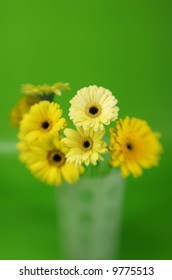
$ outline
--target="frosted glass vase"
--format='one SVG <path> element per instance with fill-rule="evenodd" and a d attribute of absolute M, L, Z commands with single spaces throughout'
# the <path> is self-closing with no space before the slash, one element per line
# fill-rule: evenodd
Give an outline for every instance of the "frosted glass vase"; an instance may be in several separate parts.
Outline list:
<path fill-rule="evenodd" d="M 111 172 L 103 176 L 87 177 L 83 177 L 74 185 L 69 185 L 65 183 L 59 188 L 56 191 L 57 205 L 58 221 L 59 241 L 64 259 L 89 260 L 99 260 L 118 259 L 118 251 L 120 238 L 121 212 L 122 212 L 124 188 L 124 182 L 119 172 L 113 169 Z"/>

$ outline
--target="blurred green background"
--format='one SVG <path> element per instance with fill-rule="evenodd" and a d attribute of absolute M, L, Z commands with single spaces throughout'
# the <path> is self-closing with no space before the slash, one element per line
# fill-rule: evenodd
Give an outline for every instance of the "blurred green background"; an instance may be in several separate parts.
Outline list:
<path fill-rule="evenodd" d="M 171 35 L 172 27 L 172 2 L 167 0 L 146 0 L 142 1 L 132 0 L 51 0 L 47 1 L 35 0 L 1 1 L 1 20 L 0 68 L 1 90 L 0 115 L 1 124 L 0 141 L 0 259 L 62 259 L 62 253 L 58 245 L 58 229 L 56 221 L 55 189 L 36 180 L 17 159 L 17 153 L 14 148 L 17 131 L 10 128 L 9 121 L 9 112 L 21 97 L 20 88 L 21 84 L 26 83 L 40 84 L 47 83 L 52 84 L 58 81 L 71 82 L 72 92 L 64 92 L 60 102 L 66 114 L 69 107 L 69 100 L 79 88 L 94 84 L 103 86 L 110 89 L 119 101 L 120 117 L 127 115 L 146 119 L 153 130 L 161 131 L 164 150 L 159 167 L 145 172 L 143 177 L 137 179 L 129 178 L 127 182 L 124 205 L 119 259 L 172 259 L 172 177 L 171 166 L 172 142 L 171 121 L 172 83 L 171 77 L 172 69 L 172 39 Z"/>

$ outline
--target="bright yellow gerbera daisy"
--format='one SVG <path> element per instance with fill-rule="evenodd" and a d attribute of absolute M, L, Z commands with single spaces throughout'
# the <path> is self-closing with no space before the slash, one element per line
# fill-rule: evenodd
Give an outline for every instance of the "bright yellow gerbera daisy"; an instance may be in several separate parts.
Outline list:
<path fill-rule="evenodd" d="M 68 150 L 64 143 L 55 136 L 57 134 L 51 133 L 44 136 L 36 142 L 30 147 L 29 156 L 29 160 L 25 161 L 29 170 L 38 178 L 43 181 L 51 185 L 55 185 L 59 186 L 62 182 L 64 178 L 64 180 L 71 184 L 75 183 L 79 179 L 79 175 L 83 172 L 83 167 L 77 168 L 74 164 L 70 164 L 66 162 L 66 154 Z M 25 159 L 28 155 L 28 151 L 26 151 L 26 156 L 24 149 L 20 149 L 21 154 L 20 157 Z"/>
<path fill-rule="evenodd" d="M 78 166 L 79 166 L 83 163 L 88 166 L 91 162 L 94 165 L 96 165 L 98 160 L 103 160 L 102 156 L 99 154 L 103 154 L 107 152 L 106 146 L 106 142 L 102 141 L 102 137 L 104 136 L 104 130 L 100 131 L 99 133 L 94 131 L 91 129 L 85 131 L 81 128 L 78 127 L 76 131 L 72 129 L 67 128 L 64 130 L 64 134 L 68 137 L 63 139 L 63 140 L 68 148 L 69 148 L 69 151 L 66 156 L 67 156 L 67 161 L 70 163 L 75 163 L 77 167 Z"/>
<path fill-rule="evenodd" d="M 85 131 L 91 128 L 96 131 L 104 129 L 104 125 L 109 125 L 110 121 L 114 121 L 118 116 L 118 112 L 119 108 L 115 105 L 117 104 L 117 100 L 112 94 L 109 90 L 102 87 L 98 87 L 94 85 L 80 89 L 70 102 L 71 104 L 69 115 L 72 120 L 76 126 L 83 127 Z"/>
<path fill-rule="evenodd" d="M 69 83 L 63 83 L 60 82 L 56 83 L 51 86 L 47 84 L 41 85 L 36 86 L 31 84 L 26 84 L 22 85 L 21 90 L 24 94 L 34 96 L 50 95 L 55 94 L 60 96 L 62 90 L 69 90 L 70 88 Z"/>
<path fill-rule="evenodd" d="M 162 147 L 159 141 L 159 134 L 152 131 L 150 127 L 148 126 L 147 122 L 136 118 L 132 118 L 126 117 L 125 119 L 121 119 L 116 125 L 116 129 L 112 128 L 110 130 L 111 135 L 110 139 L 110 143 L 109 149 L 112 154 L 111 161 L 111 166 L 120 166 L 122 171 L 123 176 L 127 177 L 131 172 L 135 178 L 142 175 L 142 168 L 150 168 L 157 165 L 159 161 L 159 156 L 162 150 Z"/>
<path fill-rule="evenodd" d="M 66 125 L 66 121 L 62 116 L 62 111 L 60 108 L 59 104 L 52 102 L 46 101 L 42 101 L 32 106 L 28 114 L 25 114 L 21 122 L 20 123 L 20 129 L 19 138 L 22 139 L 24 138 L 26 142 L 31 142 L 36 140 L 43 135 L 52 131 L 59 132 L 64 129 Z"/>
<path fill-rule="evenodd" d="M 14 127 L 18 127 L 20 122 L 22 119 L 24 115 L 24 114 L 28 113 L 29 110 L 32 105 L 39 102 L 40 101 L 37 97 L 31 96 L 24 96 L 18 103 L 17 105 L 12 111 L 10 115 L 11 125 Z"/>

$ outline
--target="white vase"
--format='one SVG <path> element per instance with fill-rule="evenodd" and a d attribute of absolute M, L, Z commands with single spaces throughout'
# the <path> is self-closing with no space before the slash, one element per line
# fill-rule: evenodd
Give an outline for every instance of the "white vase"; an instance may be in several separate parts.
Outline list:
<path fill-rule="evenodd" d="M 121 212 L 123 204 L 124 182 L 119 172 L 113 169 L 107 175 L 90 178 L 86 177 L 81 178 L 75 185 L 69 185 L 65 183 L 59 188 L 56 191 L 57 205 L 58 221 L 59 241 L 64 259 L 93 260 L 99 260 L 118 259 L 118 251 L 120 238 Z"/>

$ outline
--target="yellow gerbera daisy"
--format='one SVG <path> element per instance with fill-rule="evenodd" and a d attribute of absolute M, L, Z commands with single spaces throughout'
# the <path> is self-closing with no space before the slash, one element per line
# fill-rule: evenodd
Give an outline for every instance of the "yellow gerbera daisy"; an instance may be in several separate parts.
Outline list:
<path fill-rule="evenodd" d="M 36 177 L 49 184 L 54 185 L 60 185 L 64 179 L 66 181 L 71 184 L 75 183 L 79 179 L 79 175 L 84 171 L 82 167 L 78 168 L 73 164 L 67 163 L 66 158 L 66 154 L 68 150 L 64 143 L 56 137 L 56 134 L 52 133 L 44 136 L 35 143 L 30 149 L 29 161 L 26 161 L 27 165 L 29 169 Z M 25 158 L 24 152 L 21 148 L 20 152 L 23 154 L 21 158 Z M 27 154 L 28 156 L 28 151 Z"/>
<path fill-rule="evenodd" d="M 68 148 L 69 148 L 69 151 L 66 156 L 67 156 L 67 161 L 70 163 L 75 163 L 77 167 L 78 166 L 79 166 L 83 163 L 88 166 L 91 163 L 96 166 L 98 160 L 103 160 L 102 156 L 99 154 L 103 154 L 107 152 L 106 146 L 106 142 L 102 141 L 102 137 L 104 136 L 104 130 L 100 131 L 99 133 L 94 131 L 91 129 L 85 131 L 81 128 L 77 127 L 77 131 L 67 128 L 64 130 L 64 134 L 68 137 L 63 139 L 63 140 Z"/>
<path fill-rule="evenodd" d="M 162 150 L 162 146 L 159 142 L 159 134 L 152 131 L 150 127 L 148 126 L 147 122 L 136 118 L 132 118 L 126 117 L 125 119 L 121 119 L 117 124 L 116 129 L 112 128 L 110 129 L 110 133 L 111 133 L 109 150 L 110 150 L 112 154 L 111 161 L 111 166 L 120 166 L 122 171 L 123 176 L 126 177 L 131 173 L 132 173 L 134 177 L 140 176 L 142 173 L 142 168 L 150 168 L 157 165 L 159 161 L 159 156 Z"/>
<path fill-rule="evenodd" d="M 28 114 L 25 114 L 21 122 L 20 123 L 20 129 L 19 138 L 21 139 L 25 138 L 25 141 L 31 142 L 36 140 L 40 137 L 45 134 L 53 131 L 58 132 L 65 128 L 66 124 L 66 120 L 60 116 L 62 116 L 62 111 L 60 108 L 59 104 L 52 102 L 46 101 L 42 101 L 32 106 Z"/>
<path fill-rule="evenodd" d="M 41 85 L 36 86 L 31 84 L 26 84 L 22 85 L 21 90 L 24 94 L 34 96 L 52 95 L 55 94 L 60 96 L 62 90 L 69 90 L 70 88 L 69 83 L 63 83 L 60 82 L 56 83 L 51 86 L 47 84 Z"/>
<path fill-rule="evenodd" d="M 30 142 L 26 141 L 26 138 L 24 134 L 20 132 L 20 141 L 18 142 L 16 146 L 19 151 L 19 159 L 24 163 L 27 165 L 28 164 L 31 162 L 32 162 L 33 156 L 32 147 L 40 145 L 39 144 L 39 142 L 40 138 L 39 138 L 34 141 Z M 52 137 L 51 135 L 47 137 L 53 138 L 54 137 L 56 141 L 60 141 L 61 137 L 58 133 L 52 132 L 51 131 Z M 44 137 L 50 134 L 50 133 L 48 134 L 44 134 L 43 137 Z M 44 138 L 45 140 L 46 142 L 46 138 Z"/>
<path fill-rule="evenodd" d="M 98 87 L 94 85 L 80 89 L 70 102 L 71 104 L 69 115 L 72 120 L 76 126 L 84 127 L 84 130 L 91 128 L 96 131 L 104 129 L 103 125 L 109 125 L 110 121 L 114 121 L 118 116 L 118 112 L 119 108 L 115 105 L 117 104 L 117 100 L 112 94 L 109 90 L 102 87 Z"/>
<path fill-rule="evenodd" d="M 22 140 L 18 142 L 16 146 L 17 146 L 18 150 L 20 151 L 19 155 L 19 159 L 24 163 L 27 164 L 28 161 L 29 163 L 29 159 L 31 154 L 30 150 L 31 152 L 31 147 L 30 143 L 27 142 L 23 140 Z"/>
<path fill-rule="evenodd" d="M 31 96 L 24 96 L 18 103 L 17 105 L 12 111 L 10 115 L 11 125 L 14 127 L 18 127 L 20 122 L 25 114 L 29 111 L 31 106 L 34 104 L 39 102 L 40 101 L 37 97 Z"/>

